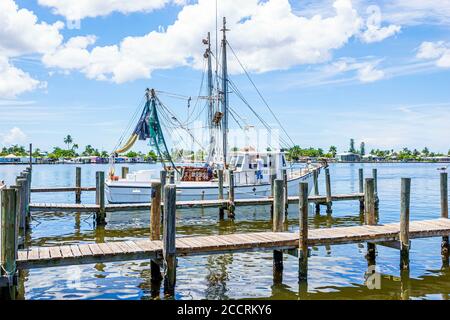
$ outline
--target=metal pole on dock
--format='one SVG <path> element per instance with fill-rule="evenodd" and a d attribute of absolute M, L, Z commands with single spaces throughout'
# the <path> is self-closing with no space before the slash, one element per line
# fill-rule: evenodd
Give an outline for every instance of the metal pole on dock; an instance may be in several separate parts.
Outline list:
<path fill-rule="evenodd" d="M 374 185 L 374 178 L 365 178 L 365 194 L 364 198 L 365 202 L 364 209 L 365 207 L 365 225 L 376 225 L 375 208 Z M 367 258 L 369 262 L 369 265 L 375 264 L 376 252 L 376 247 L 374 243 L 367 243 Z"/>
<path fill-rule="evenodd" d="M 410 247 L 409 234 L 410 203 L 411 178 L 401 178 L 401 200 L 400 223 L 400 236 L 399 234 L 400 242 L 400 270 L 409 270 L 409 251 Z"/>
<path fill-rule="evenodd" d="M 0 211 L 1 219 L 0 260 L 0 273 L 3 278 L 6 278 L 9 290 L 14 284 L 14 278 L 16 274 L 16 260 L 18 244 L 17 243 L 17 221 L 16 217 L 17 211 L 16 209 L 17 205 L 16 195 L 17 197 L 17 191 L 12 188 L 4 188 L 0 191 L 1 203 Z"/>
<path fill-rule="evenodd" d="M 121 177 L 122 179 L 126 179 L 127 175 L 129 172 L 129 167 L 122 167 L 121 170 Z"/>
<path fill-rule="evenodd" d="M 319 173 L 317 169 L 313 171 L 313 178 L 314 190 L 314 194 L 315 196 L 319 196 L 319 190 L 318 177 Z M 317 203 L 315 205 L 315 210 L 316 214 L 320 214 L 320 205 L 321 204 Z"/>
<path fill-rule="evenodd" d="M 96 203 L 99 207 L 96 217 L 97 226 L 98 225 L 106 225 L 106 220 L 105 199 L 105 175 L 103 171 L 98 171 L 100 172 L 96 172 Z"/>
<path fill-rule="evenodd" d="M 164 200 L 164 205 L 163 236 L 163 253 L 165 273 L 164 278 L 164 288 L 165 294 L 173 296 L 174 294 L 176 279 L 176 248 L 175 244 L 176 238 L 176 185 L 166 185 L 164 192 L 165 195 Z"/>
<path fill-rule="evenodd" d="M 448 219 L 448 173 L 443 171 L 440 175 L 440 184 L 441 206 L 441 218 Z M 449 236 L 443 236 L 442 239 L 441 250 L 443 261 L 444 266 L 449 266 L 449 248 L 450 250 L 449 241 Z"/>
<path fill-rule="evenodd" d="M 331 180 L 330 175 L 329 168 L 325 168 L 326 187 L 326 190 L 327 214 L 331 214 L 332 212 L 332 201 L 331 184 Z"/>
<path fill-rule="evenodd" d="M 223 169 L 219 169 L 218 172 L 218 199 L 220 200 L 224 200 L 224 188 L 223 190 L 224 184 L 224 173 Z M 224 208 L 222 204 L 219 207 L 219 217 L 222 221 L 224 218 Z"/>
<path fill-rule="evenodd" d="M 76 188 L 75 195 L 75 201 L 77 204 L 81 203 L 81 167 L 76 167 L 76 173 L 75 184 Z"/>
<path fill-rule="evenodd" d="M 228 214 L 229 218 L 234 218 L 235 216 L 235 189 L 234 176 L 234 172 L 233 170 L 229 170 L 229 177 L 228 181 L 229 183 L 229 197 L 228 210 Z"/>
<path fill-rule="evenodd" d="M 161 234 L 161 182 L 152 182 L 151 186 L 152 190 L 151 197 L 150 223 L 150 240 L 160 240 Z M 160 267 L 159 263 L 157 261 L 151 260 L 151 282 L 160 284 L 162 279 Z"/>
<path fill-rule="evenodd" d="M 299 264 L 299 282 L 307 282 L 308 264 L 308 242 L 307 244 L 308 236 L 308 183 L 300 183 L 299 188 L 299 248 L 298 252 Z"/>
<path fill-rule="evenodd" d="M 276 179 L 274 185 L 274 194 L 273 205 L 274 209 L 273 222 L 273 232 L 282 232 L 283 230 L 284 217 L 283 213 L 284 209 L 284 203 L 283 199 L 284 195 L 284 180 Z M 283 252 L 279 250 L 273 250 L 273 267 L 274 283 L 282 283 L 283 259 Z"/>

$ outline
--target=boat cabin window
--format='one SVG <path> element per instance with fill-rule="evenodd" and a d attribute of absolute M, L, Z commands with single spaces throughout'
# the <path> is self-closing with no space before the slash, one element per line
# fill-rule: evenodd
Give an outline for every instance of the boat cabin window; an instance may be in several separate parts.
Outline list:
<path fill-rule="evenodd" d="M 286 167 L 286 161 L 284 153 L 282 156 L 282 166 L 285 167 Z"/>
<path fill-rule="evenodd" d="M 238 156 L 235 163 L 235 167 L 237 168 L 241 168 L 243 163 L 244 157 L 242 156 Z"/>

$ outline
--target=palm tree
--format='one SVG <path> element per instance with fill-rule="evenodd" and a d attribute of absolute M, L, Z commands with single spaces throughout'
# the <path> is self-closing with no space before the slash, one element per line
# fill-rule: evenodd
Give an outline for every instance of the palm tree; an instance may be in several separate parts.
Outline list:
<path fill-rule="evenodd" d="M 334 158 L 335 157 L 337 153 L 337 147 L 335 146 L 330 146 L 329 150 L 329 154 L 330 152 Z"/>
<path fill-rule="evenodd" d="M 73 140 L 71 136 L 72 135 L 68 135 L 64 138 L 64 142 L 67 146 L 67 149 L 70 149 L 70 144 L 74 143 L 73 142 Z"/>

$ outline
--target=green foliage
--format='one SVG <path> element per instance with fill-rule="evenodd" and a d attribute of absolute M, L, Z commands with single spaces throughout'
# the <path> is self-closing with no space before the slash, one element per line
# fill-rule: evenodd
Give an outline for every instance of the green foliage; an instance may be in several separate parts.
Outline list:
<path fill-rule="evenodd" d="M 336 156 L 337 152 L 337 147 L 335 146 L 330 146 L 329 150 L 329 154 L 331 154 L 331 157 L 335 158 L 334 157 Z"/>
<path fill-rule="evenodd" d="M 53 151 L 53 152 L 48 155 L 48 158 L 56 160 L 56 159 L 65 158 L 63 159 L 74 158 L 78 156 L 78 155 L 73 149 L 67 150 L 57 147 L 55 147 Z"/>
<path fill-rule="evenodd" d="M 350 147 L 349 152 L 352 153 L 356 153 L 355 144 L 355 142 L 353 138 L 351 139 L 350 140 Z"/>
<path fill-rule="evenodd" d="M 145 157 L 146 158 L 144 158 L 147 162 L 148 160 L 157 161 L 158 157 L 158 156 L 154 151 L 150 151 Z"/>
<path fill-rule="evenodd" d="M 311 147 L 306 149 L 302 149 L 300 146 L 296 145 L 287 151 L 286 155 L 288 160 L 297 160 L 301 157 L 322 157 L 324 156 L 324 152 L 322 148 L 315 149 Z"/>
<path fill-rule="evenodd" d="M 360 155 L 363 156 L 366 154 L 365 149 L 365 143 L 363 142 L 361 142 L 360 147 Z"/>
<path fill-rule="evenodd" d="M 28 154 L 24 146 L 14 145 L 10 147 L 3 147 L 1 153 L 0 151 L 0 156 L 6 156 L 10 154 L 14 154 L 16 156 L 20 157 L 27 156 Z"/>
<path fill-rule="evenodd" d="M 64 142 L 67 146 L 67 149 L 71 149 L 70 146 L 73 142 L 73 140 L 71 136 L 72 135 L 68 135 L 64 138 Z"/>
<path fill-rule="evenodd" d="M 133 151 L 130 151 L 126 154 L 125 155 L 126 157 L 131 158 L 135 158 L 139 156 L 139 155 L 138 153 Z"/>

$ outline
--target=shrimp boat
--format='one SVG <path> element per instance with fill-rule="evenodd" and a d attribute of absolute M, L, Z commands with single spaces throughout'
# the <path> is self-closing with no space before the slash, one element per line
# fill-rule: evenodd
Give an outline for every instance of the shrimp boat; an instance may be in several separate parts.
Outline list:
<path fill-rule="evenodd" d="M 229 106 L 229 95 L 231 89 L 256 116 L 271 133 L 272 128 L 248 104 L 229 77 L 227 63 L 227 47 L 233 50 L 227 40 L 226 18 L 223 18 L 223 38 L 221 42 L 221 63 L 212 52 L 210 33 L 203 43 L 207 47 L 204 56 L 207 69 L 207 95 L 197 97 L 205 102 L 208 136 L 207 146 L 204 150 L 208 158 L 200 164 L 176 164 L 166 142 L 164 128 L 178 128 L 186 131 L 186 136 L 192 136 L 185 123 L 179 120 L 177 114 L 173 112 L 160 100 L 159 95 L 165 93 L 150 89 L 146 89 L 144 109 L 131 136 L 121 148 L 115 150 L 111 156 L 111 168 L 104 185 L 108 202 L 116 204 L 127 203 L 149 203 L 151 196 L 153 182 L 161 181 L 161 177 L 169 176 L 172 183 L 177 185 L 177 199 L 181 201 L 206 200 L 218 199 L 219 194 L 218 181 L 218 170 L 234 171 L 235 199 L 268 197 L 271 193 L 271 182 L 274 176 L 280 179 L 285 178 L 289 196 L 298 195 L 300 182 L 307 182 L 311 191 L 313 184 L 313 175 L 316 170 L 318 175 L 322 166 L 309 163 L 304 167 L 296 167 L 287 162 L 283 147 L 271 147 L 259 152 L 254 146 L 230 149 L 228 141 L 230 115 L 237 123 L 236 112 Z M 166 174 L 162 176 L 160 170 L 142 170 L 130 173 L 123 177 L 115 176 L 114 159 L 120 154 L 128 152 L 138 140 L 149 141 L 149 145 L 156 152 Z M 224 173 L 224 194 L 226 195 L 229 188 L 228 174 Z M 213 73 L 213 58 L 216 62 L 215 79 Z M 250 76 L 241 64 L 247 76 Z M 270 108 L 260 94 L 266 106 Z M 187 100 L 190 104 L 191 97 Z M 283 129 L 288 138 L 287 132 Z"/>

